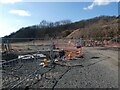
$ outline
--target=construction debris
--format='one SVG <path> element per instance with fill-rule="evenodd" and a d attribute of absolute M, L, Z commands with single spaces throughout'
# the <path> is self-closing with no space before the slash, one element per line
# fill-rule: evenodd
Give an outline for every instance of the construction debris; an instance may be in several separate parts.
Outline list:
<path fill-rule="evenodd" d="M 32 55 L 38 58 L 45 58 L 47 57 L 43 54 L 34 54 Z"/>
<path fill-rule="evenodd" d="M 19 54 L 18 59 L 33 59 L 35 57 L 32 55 L 20 55 Z"/>

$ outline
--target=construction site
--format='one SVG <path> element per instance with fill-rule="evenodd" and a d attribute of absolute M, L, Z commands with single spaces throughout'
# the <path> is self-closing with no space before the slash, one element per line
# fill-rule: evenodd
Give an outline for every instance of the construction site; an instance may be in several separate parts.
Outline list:
<path fill-rule="evenodd" d="M 2 42 L 1 44 L 1 48 L 2 58 L 0 64 L 1 62 L 2 83 L 2 89 L 15 89 L 19 88 L 24 89 L 34 89 L 47 88 L 53 90 L 59 88 L 118 88 L 118 53 L 119 49 L 118 47 L 119 43 L 117 42 L 107 42 L 86 41 L 84 39 L 80 38 L 81 39 L 57 39 L 43 40 L 37 39 L 26 42 L 24 42 L 10 43 L 11 39 L 5 40 L 8 42 Z M 110 46 L 111 44 L 111 43 L 115 46 Z M 16 39 L 18 38 L 13 38 Z"/>
<path fill-rule="evenodd" d="M 69 0 L 66 1 L 62 0 L 16 0 L 0 0 L 0 76 L 0 90 L 18 90 L 16 89 L 25 90 L 37 90 L 48 89 L 52 90 L 63 89 L 115 89 L 119 89 L 119 71 L 120 63 L 119 59 L 120 43 L 120 30 L 119 26 L 120 20 L 119 10 L 120 6 L 120 0 L 74 0 L 75 1 Z"/>

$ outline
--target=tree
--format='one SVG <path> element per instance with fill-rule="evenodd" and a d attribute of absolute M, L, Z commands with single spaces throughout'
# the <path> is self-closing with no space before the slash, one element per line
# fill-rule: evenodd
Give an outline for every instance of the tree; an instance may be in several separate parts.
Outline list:
<path fill-rule="evenodd" d="M 40 28 L 46 28 L 48 26 L 48 22 L 46 20 L 42 20 L 39 25 Z"/>
<path fill-rule="evenodd" d="M 62 25 L 70 24 L 72 22 L 69 20 L 63 20 L 59 22 L 61 22 L 61 26 Z"/>

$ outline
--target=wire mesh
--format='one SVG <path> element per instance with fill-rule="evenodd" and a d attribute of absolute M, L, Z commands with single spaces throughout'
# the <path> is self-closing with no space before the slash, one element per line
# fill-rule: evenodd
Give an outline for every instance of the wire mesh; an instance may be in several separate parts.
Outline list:
<path fill-rule="evenodd" d="M 31 41 L 26 41 L 28 40 L 26 39 L 23 40 L 27 40 L 24 42 L 11 42 L 11 39 L 6 40 L 9 41 L 9 45 L 8 49 L 5 49 L 4 45 L 6 45 L 7 48 L 8 42 L 2 42 L 1 44 L 2 48 L 1 46 L 2 57 L 3 56 L 5 55 L 2 55 L 7 53 L 6 58 L 7 56 L 7 60 L 2 60 L 3 58 L 1 59 L 2 79 L 2 88 L 10 88 L 8 89 L 13 88 L 22 87 L 22 88 L 29 84 L 29 85 L 33 83 L 38 79 L 40 78 L 40 70 L 43 70 L 43 67 L 40 66 L 40 63 L 43 62 L 43 59 L 46 58 L 50 59 L 48 55 L 49 55 L 50 52 L 46 53 L 47 51 L 51 51 L 50 50 L 51 41 L 47 40 L 47 41 L 35 39 Z M 13 53 L 19 56 L 17 57 L 19 58 L 15 58 L 11 60 L 11 58 L 8 58 L 8 55 L 11 53 L 12 55 Z M 43 56 L 44 55 L 48 57 L 38 57 L 38 55 L 42 54 L 43 52 Z M 2 45 L 3 43 L 3 47 Z"/>
<path fill-rule="evenodd" d="M 76 43 L 81 41 L 79 40 L 81 39 L 51 39 L 47 40 L 31 38 L 32 39 L 20 38 L 22 39 L 16 38 L 9 38 L 7 39 L 3 39 L 3 42 L 0 43 L 1 47 L 1 50 L 2 56 L 4 56 L 3 54 L 7 54 L 5 55 L 5 61 L 4 58 L 1 59 L 2 79 L 2 88 L 16 88 L 21 87 L 23 88 L 34 83 L 36 80 L 40 79 L 40 75 L 46 71 L 41 65 L 40 67 L 40 63 L 42 63 L 44 58 L 39 58 L 35 55 L 43 53 L 49 61 L 53 63 L 55 58 L 55 53 L 58 57 L 58 54 L 59 50 L 64 49 L 66 54 L 66 58 L 68 56 L 71 51 L 74 56 L 75 56 L 76 52 L 79 49 L 76 49 Z M 18 57 L 13 59 L 10 58 L 14 56 L 8 57 L 8 55 L 14 54 L 18 55 Z M 17 58 L 20 56 L 25 56 L 23 57 Z"/>

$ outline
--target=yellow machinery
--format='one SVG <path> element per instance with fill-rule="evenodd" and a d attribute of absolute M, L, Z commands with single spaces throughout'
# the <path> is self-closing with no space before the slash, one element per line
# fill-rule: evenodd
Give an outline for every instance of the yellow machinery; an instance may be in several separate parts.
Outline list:
<path fill-rule="evenodd" d="M 47 60 L 46 57 L 43 61 L 44 64 L 43 67 L 48 66 Z"/>

